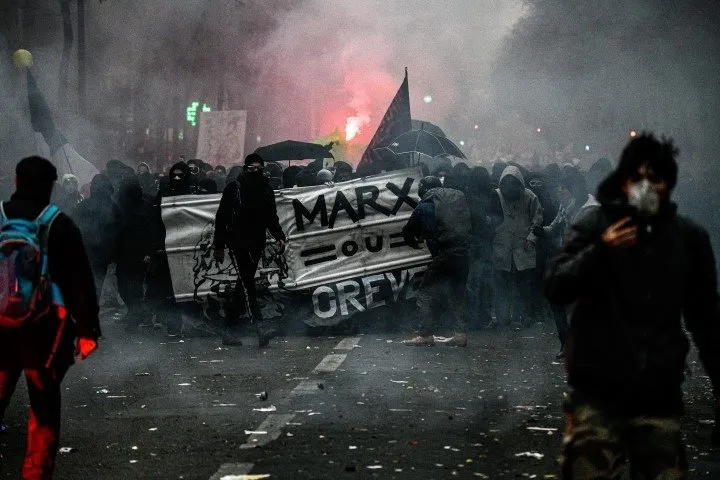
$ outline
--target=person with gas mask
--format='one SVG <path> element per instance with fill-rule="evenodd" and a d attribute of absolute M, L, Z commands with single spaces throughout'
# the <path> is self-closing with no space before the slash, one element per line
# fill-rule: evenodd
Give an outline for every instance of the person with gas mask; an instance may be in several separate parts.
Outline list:
<path fill-rule="evenodd" d="M 171 167 L 167 180 L 160 187 L 160 196 L 165 197 L 183 195 L 189 195 L 195 193 L 195 190 L 190 167 L 184 162 L 178 162 Z"/>
<path fill-rule="evenodd" d="M 230 183 L 224 189 L 215 219 L 214 256 L 219 265 L 225 261 L 225 249 L 229 248 L 238 273 L 232 304 L 226 309 L 225 328 L 222 342 L 227 345 L 241 345 L 240 334 L 240 318 L 247 314 L 248 306 L 258 332 L 260 348 L 267 346 L 275 332 L 262 325 L 263 317 L 258 298 L 254 277 L 262 254 L 266 246 L 266 230 L 276 241 L 276 247 L 281 254 L 285 249 L 286 237 L 279 223 L 274 194 L 267 178 L 264 174 L 264 160 L 258 154 L 250 154 L 245 158 L 243 172 L 237 180 Z"/>
<path fill-rule="evenodd" d="M 491 216 L 496 227 L 493 242 L 493 266 L 496 280 L 495 311 L 497 320 L 500 326 L 514 325 L 515 327 L 528 326 L 531 322 L 531 312 L 533 275 L 537 260 L 536 248 L 537 237 L 534 232 L 535 228 L 542 225 L 543 217 L 542 208 L 536 194 L 525 188 L 524 177 L 518 167 L 511 165 L 506 167 L 501 176 L 498 188 L 491 207 Z"/>
<path fill-rule="evenodd" d="M 421 200 L 411 215 L 402 231 L 405 242 L 413 248 L 421 248 L 418 243 L 424 240 L 432 257 L 432 261 L 425 272 L 417 296 L 417 306 L 420 319 L 420 328 L 418 336 L 404 341 L 405 346 L 435 346 L 435 334 L 442 325 L 443 312 L 451 312 L 455 322 L 455 334 L 443 343 L 450 346 L 467 347 L 466 302 L 466 286 L 470 262 L 469 257 L 471 242 L 471 214 L 465 195 L 459 190 L 444 187 L 440 179 L 432 176 L 422 178 L 418 188 L 418 194 Z"/>
<path fill-rule="evenodd" d="M 658 140 L 653 134 L 643 133 L 630 141 L 624 149 L 617 169 L 599 186 L 597 198 L 600 205 L 578 219 L 567 236 L 561 251 L 551 262 L 546 276 L 545 295 L 556 305 L 573 305 L 566 347 L 566 363 L 568 390 L 565 395 L 567 429 L 562 447 L 561 466 L 564 479 L 619 478 L 626 458 L 636 478 L 687 478 L 687 465 L 681 429 L 683 407 L 682 388 L 689 345 L 683 326 L 689 331 L 711 383 L 716 399 L 716 420 L 712 438 L 714 444 L 720 443 L 720 348 L 720 326 L 715 259 L 708 234 L 702 227 L 679 215 L 670 197 L 678 176 L 677 151 L 671 140 Z"/>

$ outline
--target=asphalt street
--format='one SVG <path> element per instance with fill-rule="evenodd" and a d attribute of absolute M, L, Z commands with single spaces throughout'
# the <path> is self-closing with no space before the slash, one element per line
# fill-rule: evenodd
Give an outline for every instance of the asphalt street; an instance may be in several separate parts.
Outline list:
<path fill-rule="evenodd" d="M 563 417 L 560 405 L 564 382 L 563 367 L 554 357 L 557 347 L 552 326 L 539 324 L 521 331 L 472 331 L 468 348 L 434 347 L 406 347 L 399 343 L 407 334 L 360 330 L 356 335 L 310 337 L 298 332 L 274 340 L 268 349 L 258 349 L 255 339 L 248 337 L 242 347 L 223 347 L 219 338 L 169 338 L 160 334 L 125 334 L 107 313 L 100 350 L 88 360 L 73 367 L 64 382 L 63 428 L 56 479 L 191 479 L 234 480 L 247 478 L 306 479 L 383 478 L 558 478 L 557 457 L 562 436 Z M 693 355 L 687 387 L 686 443 L 695 478 L 720 478 L 720 452 L 710 449 L 711 407 L 710 383 Z M 24 443 L 27 395 L 20 387 L 6 416 L 10 430 L 1 437 L 3 461 L 2 478 L 18 478 Z"/>

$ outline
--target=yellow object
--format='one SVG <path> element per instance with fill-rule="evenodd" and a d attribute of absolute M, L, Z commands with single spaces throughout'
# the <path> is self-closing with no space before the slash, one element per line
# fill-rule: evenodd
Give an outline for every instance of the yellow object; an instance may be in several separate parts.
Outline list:
<path fill-rule="evenodd" d="M 32 55 L 29 51 L 22 49 L 18 49 L 13 55 L 13 62 L 16 68 L 30 68 L 33 64 L 33 59 Z"/>

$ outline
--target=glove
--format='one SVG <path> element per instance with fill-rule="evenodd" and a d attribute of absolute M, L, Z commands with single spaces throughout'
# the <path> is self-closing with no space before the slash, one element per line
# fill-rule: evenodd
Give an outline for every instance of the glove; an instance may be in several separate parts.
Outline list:
<path fill-rule="evenodd" d="M 713 446 L 720 446 L 720 406 L 715 406 L 715 423 L 712 432 L 711 441 Z"/>
<path fill-rule="evenodd" d="M 82 337 L 77 340 L 76 354 L 79 355 L 80 359 L 83 360 L 85 359 L 97 349 L 97 340 L 90 338 L 84 338 Z"/>

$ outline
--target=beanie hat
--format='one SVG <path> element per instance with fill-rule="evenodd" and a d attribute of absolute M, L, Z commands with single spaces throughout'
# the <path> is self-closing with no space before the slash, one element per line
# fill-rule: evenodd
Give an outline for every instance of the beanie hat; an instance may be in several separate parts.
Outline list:
<path fill-rule="evenodd" d="M 248 166 L 254 163 L 259 163 L 264 166 L 265 162 L 261 156 L 255 153 L 252 153 L 245 157 L 244 162 L 244 166 Z"/>
<path fill-rule="evenodd" d="M 333 173 L 330 171 L 326 169 L 322 169 L 317 173 L 316 177 L 317 181 L 319 184 L 323 184 L 328 182 L 332 182 L 333 178 Z"/>

